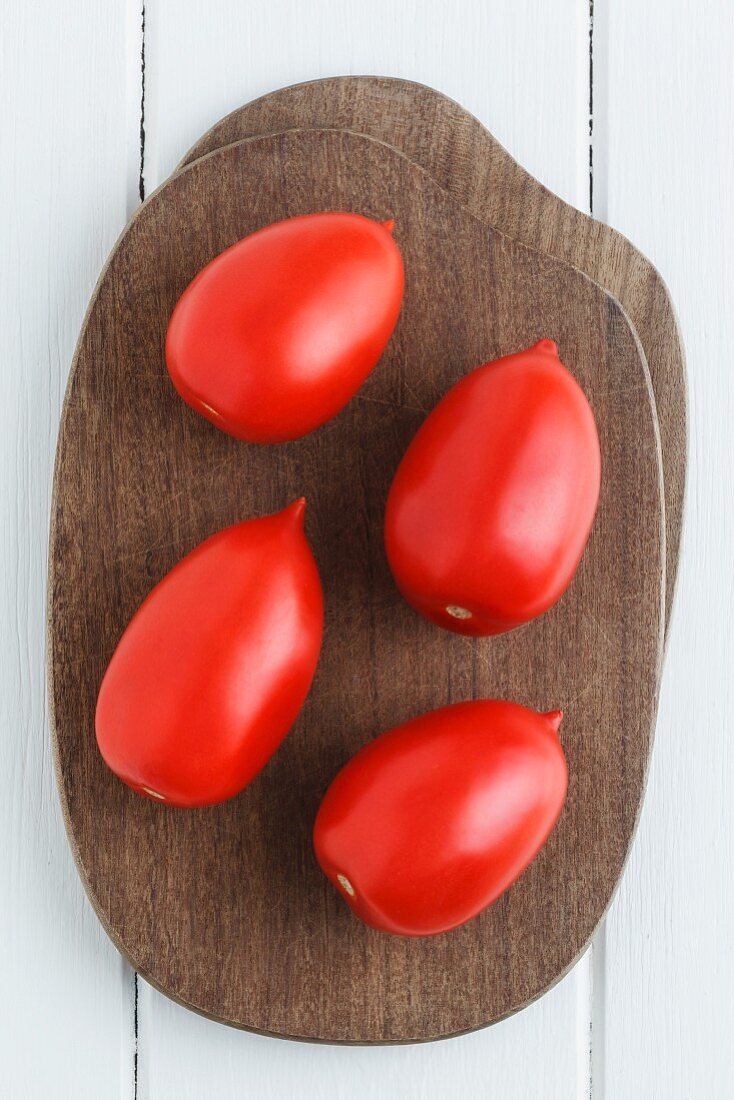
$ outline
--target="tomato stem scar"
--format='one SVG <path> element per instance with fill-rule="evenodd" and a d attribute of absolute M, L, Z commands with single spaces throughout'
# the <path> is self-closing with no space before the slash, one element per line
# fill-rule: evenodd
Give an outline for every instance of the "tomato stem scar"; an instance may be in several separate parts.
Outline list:
<path fill-rule="evenodd" d="M 355 895 L 355 890 L 348 878 L 342 874 L 337 874 L 337 880 L 347 894 L 353 898 Z"/>
<path fill-rule="evenodd" d="M 154 790 L 143 785 L 140 789 L 150 796 L 165 802 L 165 796 Z"/>
<path fill-rule="evenodd" d="M 472 612 L 466 609 L 456 605 L 448 605 L 445 609 L 447 614 L 456 619 L 461 620 L 466 620 L 472 618 Z"/>
<path fill-rule="evenodd" d="M 210 405 L 203 401 L 200 402 L 201 407 L 207 411 L 212 415 L 218 419 L 222 419 L 221 414 L 215 409 Z"/>

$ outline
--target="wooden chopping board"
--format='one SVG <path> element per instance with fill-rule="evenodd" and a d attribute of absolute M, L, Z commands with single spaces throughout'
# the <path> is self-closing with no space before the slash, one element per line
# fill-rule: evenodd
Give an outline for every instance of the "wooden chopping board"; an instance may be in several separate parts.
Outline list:
<path fill-rule="evenodd" d="M 49 644 L 55 759 L 65 819 L 78 866 L 93 905 L 114 942 L 146 979 L 186 1006 L 236 1026 L 293 1038 L 367 1043 L 431 1040 L 492 1023 L 528 1004 L 555 983 L 582 952 L 610 900 L 625 861 L 641 805 L 655 713 L 664 621 L 664 526 L 659 441 L 647 371 L 637 338 L 616 301 L 577 270 L 522 246 L 472 217 L 417 166 L 383 143 L 345 132 L 323 130 L 262 137 L 217 151 L 178 174 L 143 205 L 116 246 L 96 289 L 81 334 L 67 392 L 57 454 L 50 549 Z M 107 771 L 96 748 L 92 719 L 101 676 L 128 619 L 150 589 L 181 556 L 226 523 L 278 509 L 302 493 L 308 497 L 307 529 L 323 578 L 326 601 L 325 645 L 312 692 L 296 726 L 268 766 L 242 795 L 215 808 L 183 812 L 139 798 Z M 476 642 L 438 630 L 416 615 L 397 594 L 381 544 L 383 508 L 393 471 L 420 422 L 449 386 L 478 363 L 524 347 L 543 337 L 552 337 L 590 398 L 600 429 L 603 475 L 599 512 L 586 553 L 570 590 L 546 616 L 508 635 Z M 336 771 L 360 745 L 390 725 L 451 701 L 483 696 L 509 697 L 542 710 L 563 708 L 562 740 L 570 766 L 570 793 L 561 820 L 541 854 L 508 892 L 475 921 L 450 934 L 419 941 L 387 936 L 359 924 L 321 874 L 311 853 L 310 830 L 319 799 Z M 334 421 L 300 442 L 275 447 L 250 446 L 223 435 L 177 398 L 164 369 L 163 338 L 173 304 L 194 274 L 217 253 L 249 232 L 282 217 L 329 208 L 354 210 L 382 220 L 393 216 L 408 275 L 403 313 L 387 353 L 359 394 Z"/>
<path fill-rule="evenodd" d="M 673 305 L 662 278 L 647 258 L 618 232 L 565 203 L 523 169 L 476 118 L 452 100 L 433 89 L 403 79 L 363 76 L 324 79 L 276 90 L 234 111 L 208 131 L 185 156 L 183 165 L 224 145 L 247 137 L 297 127 L 343 128 L 364 133 L 394 146 L 427 171 L 445 189 L 477 217 L 519 241 L 572 264 L 591 277 L 618 299 L 635 327 L 647 359 L 655 400 L 661 440 L 666 520 L 666 633 L 672 608 L 677 572 L 685 489 L 687 441 L 687 394 L 684 351 Z"/>

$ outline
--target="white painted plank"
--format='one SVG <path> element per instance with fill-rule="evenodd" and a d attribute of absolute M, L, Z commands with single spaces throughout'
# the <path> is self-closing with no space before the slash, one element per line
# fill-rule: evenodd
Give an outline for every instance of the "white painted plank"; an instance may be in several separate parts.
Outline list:
<path fill-rule="evenodd" d="M 436 1043 L 374 1048 L 302 1044 L 238 1032 L 194 1015 L 140 981 L 139 1046 L 138 1100 L 200 1100 L 204 1094 L 222 1100 L 292 1100 L 394 1100 L 539 1100 L 579 1100 L 586 1095 L 587 1065 L 586 1046 L 589 1003 L 584 982 L 572 973 L 532 1007 L 488 1030 Z M 576 1022 L 582 1043 L 575 1042 Z"/>
<path fill-rule="evenodd" d="M 278 87 L 324 76 L 364 74 L 395 76 L 430 84 L 452 97 L 490 126 L 493 133 L 530 172 L 568 201 L 588 208 L 588 5 L 586 0 L 513 0 L 373 0 L 372 4 L 334 0 L 257 0 L 244 4 L 236 0 L 156 0 L 147 10 L 146 183 L 148 192 L 168 175 L 195 140 L 217 120 L 237 106 Z"/>
<path fill-rule="evenodd" d="M 731 117 L 734 100 L 734 22 L 730 5 L 719 0 L 620 0 L 597 2 L 596 56 L 601 79 L 594 96 L 599 108 L 595 182 L 599 212 L 642 247 L 662 271 L 677 305 L 688 356 L 691 423 L 689 488 L 681 573 L 647 800 L 632 860 L 606 927 L 604 1055 L 597 1074 L 606 1098 L 644 1097 L 648 1100 L 723 1100 L 733 1095 L 734 1047 L 731 1040 L 734 943 L 732 936 L 732 839 L 734 835 L 734 754 L 732 750 L 733 660 L 732 644 L 734 540 L 732 414 L 734 406 L 731 336 L 734 307 L 734 216 L 731 199 L 734 157 Z"/>
<path fill-rule="evenodd" d="M 146 44 L 146 190 L 160 184 L 201 132 L 238 105 L 279 86 L 327 75 L 369 73 L 400 76 L 436 86 L 472 110 L 525 166 L 565 198 L 585 208 L 588 197 L 588 5 L 580 0 L 524 0 L 510 5 L 498 0 L 375 1 L 369 5 L 333 0 L 314 0 L 310 4 L 276 0 L 251 2 L 195 0 L 158 0 L 148 6 Z M 554 991 L 518 1017 L 479 1034 L 428 1047 L 367 1050 L 290 1044 L 234 1032 L 186 1013 L 141 983 L 139 1100 L 159 1100 L 170 1095 L 186 1100 L 213 1094 L 222 1100 L 242 1096 L 323 1100 L 350 1095 L 361 1100 L 386 1096 L 431 1100 L 445 1097 L 564 1100 L 587 1095 L 589 999 L 587 960 Z"/>
<path fill-rule="evenodd" d="M 133 1038 L 132 976 L 108 941 L 85 898 L 64 833 L 53 776 L 47 718 L 44 660 L 45 573 L 51 471 L 62 396 L 77 333 L 97 273 L 126 218 L 126 18 L 124 1 L 77 0 L 72 5 L 5 0 L 0 7 L 0 101 L 2 105 L 0 171 L 0 523 L 2 570 L 0 578 L 0 957 L 0 1058 L 2 1095 L 15 1100 L 80 1100 L 132 1096 Z"/>

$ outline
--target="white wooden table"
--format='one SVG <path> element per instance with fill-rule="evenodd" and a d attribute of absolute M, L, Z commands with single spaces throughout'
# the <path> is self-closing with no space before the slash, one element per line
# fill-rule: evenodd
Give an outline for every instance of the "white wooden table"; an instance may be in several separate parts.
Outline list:
<path fill-rule="evenodd" d="M 569 1100 L 716 1100 L 734 1096 L 732 858 L 734 787 L 732 637 L 734 534 L 734 371 L 729 350 L 734 313 L 734 221 L 730 194 L 734 168 L 734 20 L 728 0 L 296 0 L 147 0 L 143 17 L 139 0 L 3 0 L 0 12 L 0 548 L 0 838 L 0 1095 L 15 1100 L 299 1098 Z M 235 1032 L 187 1013 L 138 981 L 107 940 L 82 891 L 65 837 L 52 775 L 44 673 L 44 602 L 49 490 L 60 406 L 76 336 L 99 268 L 139 198 L 162 182 L 194 139 L 223 113 L 279 85 L 342 72 L 397 75 L 434 85 L 473 111 L 529 170 L 566 199 L 623 230 L 654 260 L 671 287 L 687 345 L 692 419 L 687 526 L 648 794 L 637 839 L 617 898 L 589 953 L 560 985 L 524 1013 L 485 1032 L 425 1047 L 358 1049 L 293 1044 Z"/>

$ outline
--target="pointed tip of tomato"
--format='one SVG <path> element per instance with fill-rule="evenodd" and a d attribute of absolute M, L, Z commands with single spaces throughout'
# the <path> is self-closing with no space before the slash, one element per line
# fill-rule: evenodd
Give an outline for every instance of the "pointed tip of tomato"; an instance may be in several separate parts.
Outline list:
<path fill-rule="evenodd" d="M 543 351 L 558 357 L 557 343 L 550 339 L 543 339 L 538 341 L 535 346 L 536 350 Z"/>
<path fill-rule="evenodd" d="M 288 506 L 280 513 L 283 520 L 289 520 L 300 528 L 303 527 L 304 520 L 307 501 L 305 497 L 300 497 Z"/>
<path fill-rule="evenodd" d="M 563 712 L 560 710 L 553 710 L 555 711 L 546 712 L 543 716 L 546 718 L 554 733 L 558 733 L 563 717 Z"/>
<path fill-rule="evenodd" d="M 395 219 L 389 219 L 380 223 L 384 229 L 392 235 L 395 225 Z"/>

